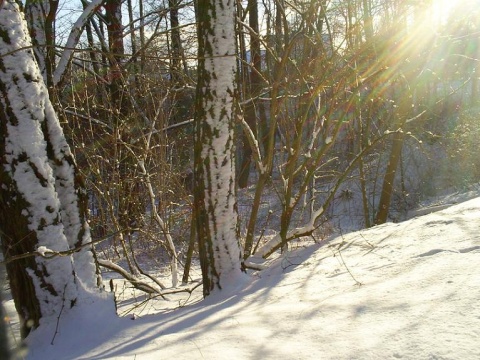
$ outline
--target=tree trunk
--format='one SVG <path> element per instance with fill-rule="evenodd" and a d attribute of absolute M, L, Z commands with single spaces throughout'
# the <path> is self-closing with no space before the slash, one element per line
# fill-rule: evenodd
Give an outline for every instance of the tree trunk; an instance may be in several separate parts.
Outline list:
<path fill-rule="evenodd" d="M 145 49 L 145 31 L 144 10 L 144 6 L 143 1 L 145 0 L 138 0 L 139 7 L 140 27 L 139 31 L 140 37 L 140 52 L 141 50 L 140 57 L 140 73 L 144 75 L 145 66 L 146 62 Z"/>
<path fill-rule="evenodd" d="M 53 76 L 55 68 L 55 22 L 59 1 L 47 0 L 30 0 L 25 2 L 25 12 L 27 17 L 31 36 L 37 61 L 40 66 L 40 70 L 46 84 L 49 89 L 53 86 Z"/>
<path fill-rule="evenodd" d="M 109 62 L 110 70 L 109 68 L 110 93 L 114 109 L 116 110 L 121 114 L 123 113 L 125 100 L 123 94 L 122 66 L 121 65 L 124 55 L 124 50 L 122 26 L 122 14 L 121 10 L 122 0 L 107 0 L 105 5 L 106 13 L 109 48 Z"/>
<path fill-rule="evenodd" d="M 386 222 L 388 217 L 389 210 L 394 189 L 394 183 L 396 171 L 401 158 L 402 151 L 405 138 L 405 128 L 408 118 L 412 113 L 414 105 L 413 95 L 419 73 L 416 67 L 417 62 L 412 62 L 407 58 L 400 58 L 391 66 L 393 74 L 393 68 L 396 67 L 395 74 L 396 78 L 392 78 L 393 90 L 398 90 L 393 94 L 397 105 L 393 114 L 394 118 L 392 130 L 397 132 L 393 136 L 392 145 L 382 186 L 380 201 L 374 223 L 378 225 Z M 390 48 L 390 52 L 402 55 L 408 51 L 408 45 L 404 41 L 403 37 L 407 35 L 407 21 L 405 8 L 408 4 L 401 2 L 396 10 L 399 11 L 397 18 L 393 26 L 394 32 L 391 40 L 391 44 L 400 44 L 396 47 Z"/>
<path fill-rule="evenodd" d="M 235 33 L 235 2 L 227 0 L 214 1 L 210 0 L 198 0 L 197 7 L 199 57 L 195 121 L 195 177 L 194 204 L 197 217 L 197 232 L 203 281 L 204 297 L 216 290 L 220 289 L 241 273 L 241 256 L 238 236 L 238 219 L 235 183 L 234 136 L 235 111 L 237 104 L 235 82 L 236 78 Z"/>
<path fill-rule="evenodd" d="M 69 308 L 76 304 L 79 286 L 86 288 L 96 286 L 95 266 L 90 247 L 77 248 L 90 242 L 90 232 L 85 219 L 86 209 L 86 195 L 83 191 L 81 180 L 76 175 L 75 163 L 49 98 L 48 92 L 33 54 L 25 20 L 14 0 L 6 0 L 0 13 L 0 100 L 0 160 L 3 165 L 0 169 L 0 227 L 3 254 L 5 258 L 13 298 L 21 320 L 21 334 L 26 337 L 31 328 L 38 327 L 40 317 L 57 316 L 64 308 Z M 59 256 L 48 260 L 43 256 L 34 256 L 49 250 L 56 252 L 67 251 L 78 248 L 74 256 Z M 19 259 L 11 258 L 28 253 L 32 254 Z M 76 272 L 73 261 L 78 261 Z"/>
<path fill-rule="evenodd" d="M 196 234 L 196 217 L 192 210 L 189 239 L 189 243 L 186 255 L 185 254 L 185 259 L 184 270 L 182 280 L 182 284 L 187 284 L 189 280 L 189 275 L 195 246 Z"/>
<path fill-rule="evenodd" d="M 12 359 L 11 349 L 8 338 L 7 320 L 5 312 L 3 305 L 3 295 L 4 283 L 3 281 L 5 277 L 4 270 L 2 266 L 0 269 L 0 354 L 2 354 L 2 359 L 7 360 Z"/>
<path fill-rule="evenodd" d="M 181 42 L 180 26 L 179 17 L 179 7 L 182 0 L 169 0 L 171 33 L 171 46 L 172 50 L 171 63 L 171 78 L 175 86 L 179 86 L 180 81 L 181 82 L 183 77 L 182 72 L 182 63 L 184 58 L 183 49 Z"/>
<path fill-rule="evenodd" d="M 131 130 L 133 116 L 131 116 L 132 105 L 128 95 L 123 64 L 125 59 L 125 50 L 123 41 L 122 8 L 122 0 L 106 0 L 105 4 L 109 47 L 109 88 L 112 110 L 113 127 L 115 132 L 115 144 L 119 160 L 118 175 L 123 180 L 119 187 L 117 210 L 121 229 L 125 230 L 124 237 L 129 237 L 133 229 L 140 226 L 145 206 L 144 198 L 139 194 L 141 186 L 138 181 L 134 180 L 137 175 L 137 160 L 128 147 L 131 141 Z"/>
<path fill-rule="evenodd" d="M 249 18 L 249 25 L 251 29 L 250 38 L 250 60 L 251 66 L 248 79 L 246 100 L 250 100 L 247 104 L 245 110 L 245 120 L 254 134 L 257 134 L 257 116 L 259 104 L 257 98 L 260 94 L 261 84 L 261 58 L 259 34 L 258 9 L 257 0 L 248 0 Z M 238 183 L 240 188 L 246 188 L 248 184 L 248 180 L 250 171 L 252 156 L 252 150 L 248 141 L 246 134 L 244 134 L 242 143 L 243 151 L 242 163 L 240 167 L 239 178 Z"/>
<path fill-rule="evenodd" d="M 397 132 L 394 136 L 391 150 L 388 163 L 383 182 L 380 201 L 377 214 L 375 220 L 375 224 L 382 224 L 386 222 L 388 217 L 389 209 L 394 188 L 394 183 L 396 171 L 400 160 L 405 136 L 403 132 Z"/>
<path fill-rule="evenodd" d="M 362 0 L 363 10 L 364 31 L 366 42 L 369 42 L 368 43 L 372 41 L 374 32 L 373 25 L 372 9 L 372 5 L 370 0 Z"/>

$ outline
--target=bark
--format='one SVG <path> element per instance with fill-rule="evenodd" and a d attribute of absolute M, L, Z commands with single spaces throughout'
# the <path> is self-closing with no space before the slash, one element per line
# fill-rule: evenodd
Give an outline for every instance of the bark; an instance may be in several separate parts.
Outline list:
<path fill-rule="evenodd" d="M 195 122 L 195 169 L 195 182 L 194 201 L 197 218 L 197 232 L 203 281 L 204 297 L 213 291 L 221 288 L 241 273 L 241 256 L 238 238 L 238 221 L 235 180 L 234 141 L 234 126 L 236 103 L 235 73 L 236 68 L 235 45 L 235 2 L 227 0 L 216 1 L 208 0 L 199 0 L 197 6 L 199 56 Z"/>
<path fill-rule="evenodd" d="M 55 25 L 56 13 L 58 9 L 59 1 L 51 0 L 28 0 L 25 4 L 25 11 L 34 48 L 35 55 L 45 82 L 49 90 L 54 84 L 53 77 L 55 66 Z"/>
<path fill-rule="evenodd" d="M 170 11 L 171 41 L 172 58 L 171 59 L 171 78 L 174 84 L 174 85 L 178 86 L 179 82 L 182 80 L 182 76 L 181 72 L 183 55 L 183 48 L 181 43 L 179 15 L 178 9 L 179 10 L 180 0 L 168 0 Z"/>
<path fill-rule="evenodd" d="M 122 87 L 122 68 L 121 64 L 124 57 L 124 50 L 122 26 L 121 0 L 107 0 L 105 4 L 109 47 L 110 54 L 108 55 L 109 65 L 110 95 L 115 109 L 122 115 L 124 108 L 124 103 Z"/>

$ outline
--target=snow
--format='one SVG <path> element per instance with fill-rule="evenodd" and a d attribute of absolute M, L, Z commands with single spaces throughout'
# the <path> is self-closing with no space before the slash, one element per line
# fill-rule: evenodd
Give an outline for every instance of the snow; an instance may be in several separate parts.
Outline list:
<path fill-rule="evenodd" d="M 117 317 L 107 304 L 100 301 L 96 309 L 78 307 L 61 317 L 54 345 L 50 345 L 56 324 L 44 324 L 28 338 L 29 352 L 26 359 L 33 360 L 55 359 L 157 359 L 173 357 L 179 359 L 480 359 L 480 315 L 480 279 L 478 265 L 480 261 L 480 197 L 400 223 L 391 223 L 337 237 L 318 244 L 305 240 L 286 255 L 269 260 L 267 270 L 252 273 L 241 283 L 218 292 L 201 302 L 201 287 L 190 297 L 151 300 L 136 310 L 135 316 Z"/>
<path fill-rule="evenodd" d="M 50 254 L 54 253 L 53 251 L 44 246 L 39 246 L 37 249 L 37 253 L 41 255 L 43 257 L 48 256 Z"/>

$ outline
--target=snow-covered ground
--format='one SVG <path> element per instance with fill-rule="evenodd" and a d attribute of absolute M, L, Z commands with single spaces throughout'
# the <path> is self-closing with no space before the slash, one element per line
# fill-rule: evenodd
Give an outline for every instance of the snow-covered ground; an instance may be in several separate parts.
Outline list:
<path fill-rule="evenodd" d="M 117 317 L 109 302 L 100 302 L 88 309 L 78 308 L 60 318 L 57 334 L 51 346 L 57 323 L 47 324 L 30 336 L 27 360 L 105 359 L 301 359 L 480 359 L 480 197 L 462 203 L 400 223 L 392 223 L 334 238 L 321 244 L 304 242 L 284 256 L 271 260 L 266 270 L 249 274 L 237 285 L 201 302 L 199 291 L 190 296 L 171 297 L 170 301 L 152 300 L 135 309 L 137 316 Z M 6 305 L 12 309 L 11 301 Z"/>

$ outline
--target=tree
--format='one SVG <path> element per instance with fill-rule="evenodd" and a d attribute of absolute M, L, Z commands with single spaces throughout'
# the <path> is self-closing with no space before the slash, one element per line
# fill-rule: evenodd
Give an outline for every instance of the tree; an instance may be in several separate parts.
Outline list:
<path fill-rule="evenodd" d="M 407 5 L 403 4 L 397 8 L 398 14 L 396 20 L 392 25 L 391 33 L 387 50 L 389 54 L 396 54 L 395 60 L 397 64 L 391 64 L 389 71 L 391 74 L 389 79 L 392 83 L 392 89 L 394 89 L 393 97 L 396 105 L 391 113 L 393 118 L 392 125 L 394 131 L 391 148 L 383 178 L 383 182 L 378 206 L 378 210 L 374 222 L 376 224 L 382 224 L 387 221 L 390 207 L 395 187 L 394 185 L 398 167 L 401 162 L 402 151 L 405 141 L 405 129 L 408 123 L 408 119 L 417 108 L 419 104 L 415 104 L 415 93 L 419 75 L 421 71 L 422 61 L 421 57 L 424 50 L 419 44 L 424 45 L 427 40 L 420 41 L 415 44 L 419 48 L 412 49 L 411 42 L 404 40 L 413 36 L 408 30 L 407 11 Z M 420 28 L 420 23 L 424 17 L 417 14 L 414 19 L 415 28 Z M 419 12 L 419 8 L 414 7 L 414 10 Z M 420 53 L 415 55 L 415 51 Z M 422 58 L 427 58 L 424 54 Z"/>
<path fill-rule="evenodd" d="M 202 271 L 204 295 L 206 296 L 216 289 L 221 289 L 224 284 L 241 273 L 241 255 L 238 238 L 238 220 L 235 182 L 234 137 L 235 110 L 237 106 L 235 40 L 235 2 L 228 0 L 215 1 L 209 0 L 199 0 L 197 6 L 198 36 L 198 77 L 196 98 L 194 166 L 195 188 L 194 197 L 200 257 Z"/>
<path fill-rule="evenodd" d="M 84 10 L 72 26 L 70 30 L 68 38 L 58 62 L 55 60 L 56 48 L 56 30 L 55 25 L 59 2 L 54 0 L 29 0 L 25 2 L 25 14 L 31 38 L 36 59 L 45 82 L 50 92 L 61 83 L 65 76 L 66 71 L 69 65 L 72 60 L 75 48 L 79 42 L 84 27 L 88 21 L 98 9 L 105 0 L 94 0 L 84 6 Z"/>
<path fill-rule="evenodd" d="M 247 8 L 249 16 L 250 46 L 250 57 L 251 69 L 248 68 L 246 89 L 244 90 L 246 94 L 245 98 L 248 102 L 245 107 L 244 115 L 246 122 L 255 135 L 257 132 L 257 115 L 260 111 L 259 107 L 261 104 L 257 99 L 260 94 L 262 86 L 262 77 L 261 73 L 262 69 L 261 51 L 259 35 L 258 7 L 257 0 L 249 0 Z M 243 137 L 243 154 L 242 163 L 240 167 L 238 183 L 240 188 L 247 188 L 252 158 L 252 150 L 246 134 Z M 267 120 L 262 119 L 262 123 Z"/>
<path fill-rule="evenodd" d="M 53 76 L 55 64 L 55 23 L 56 13 L 58 9 L 59 1 L 45 0 L 27 0 L 25 3 L 25 14 L 30 27 L 30 32 L 35 54 L 42 74 L 45 82 L 49 88 L 53 86 Z"/>
<path fill-rule="evenodd" d="M 82 180 L 78 175 L 75 162 L 49 98 L 49 94 L 34 56 L 25 20 L 15 0 L 5 0 L 0 11 L 0 124 L 1 130 L 0 145 L 0 235 L 12 294 L 21 322 L 22 336 L 26 336 L 32 328 L 38 327 L 40 318 L 59 315 L 63 309 L 73 307 L 85 292 L 97 288 L 98 280 L 91 243 L 90 230 L 86 221 L 87 199 Z M 60 253 L 65 256 L 47 257 Z"/>

